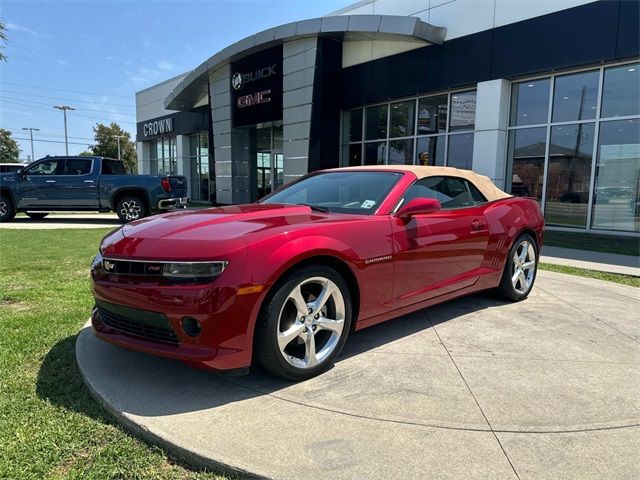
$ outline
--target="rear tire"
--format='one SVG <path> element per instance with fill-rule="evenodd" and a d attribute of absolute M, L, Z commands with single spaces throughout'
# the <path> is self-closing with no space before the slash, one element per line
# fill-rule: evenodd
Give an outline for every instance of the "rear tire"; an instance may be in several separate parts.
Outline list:
<path fill-rule="evenodd" d="M 528 234 L 522 234 L 516 240 L 510 250 L 507 258 L 500 283 L 497 289 L 498 293 L 503 297 L 512 301 L 520 301 L 525 299 L 529 294 L 534 284 L 537 273 L 538 261 L 538 247 L 532 236 Z"/>
<path fill-rule="evenodd" d="M 0 194 L 0 222 L 7 222 L 12 221 L 16 214 L 15 208 L 11 199 L 8 195 L 4 194 Z"/>
<path fill-rule="evenodd" d="M 131 196 L 125 196 L 117 202 L 116 208 L 116 212 L 121 222 L 126 223 L 143 218 L 147 215 L 147 210 L 145 204 L 139 197 Z"/>
<path fill-rule="evenodd" d="M 344 279 L 334 270 L 328 267 L 317 265 L 312 265 L 293 272 L 277 285 L 273 293 L 267 298 L 258 319 L 255 336 L 255 352 L 258 363 L 271 373 L 285 379 L 297 381 L 309 379 L 329 369 L 344 346 L 352 323 L 352 307 L 349 289 Z"/>
<path fill-rule="evenodd" d="M 33 219 L 40 219 L 44 218 L 50 214 L 47 212 L 26 212 L 26 215 L 29 217 Z"/>

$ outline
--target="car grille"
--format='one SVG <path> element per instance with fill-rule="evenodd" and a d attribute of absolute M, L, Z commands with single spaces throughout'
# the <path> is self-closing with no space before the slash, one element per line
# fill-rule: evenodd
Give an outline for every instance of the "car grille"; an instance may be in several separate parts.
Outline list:
<path fill-rule="evenodd" d="M 157 262 L 125 261 L 119 260 L 103 259 L 103 267 L 106 272 L 111 274 L 132 275 L 160 276 L 162 272 L 162 264 Z"/>
<path fill-rule="evenodd" d="M 113 306 L 109 309 L 105 308 L 107 302 L 98 302 L 96 306 L 100 318 L 105 325 L 115 330 L 128 334 L 154 341 L 162 342 L 174 345 L 178 345 L 179 341 L 174 329 L 170 326 L 167 318 L 161 314 L 139 310 L 140 315 L 135 315 L 136 309 L 132 309 L 118 306 Z M 116 313 L 113 308 L 125 311 Z M 133 313 L 133 315 L 128 315 L 124 313 Z"/>

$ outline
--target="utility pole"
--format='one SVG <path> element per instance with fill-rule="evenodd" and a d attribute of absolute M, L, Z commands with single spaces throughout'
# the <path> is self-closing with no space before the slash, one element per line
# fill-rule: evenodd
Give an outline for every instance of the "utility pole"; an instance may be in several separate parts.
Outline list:
<path fill-rule="evenodd" d="M 126 138 L 126 136 L 124 135 L 111 135 L 112 138 L 116 138 L 117 140 L 118 158 L 118 160 L 121 160 L 121 154 L 120 139 L 122 138 Z"/>
<path fill-rule="evenodd" d="M 28 131 L 30 132 L 31 152 L 31 161 L 33 162 L 35 159 L 34 152 L 33 133 L 35 131 L 39 131 L 41 130 L 37 128 L 27 127 L 23 127 L 22 130 Z"/>
<path fill-rule="evenodd" d="M 67 157 L 69 155 L 68 150 L 68 146 L 67 125 L 67 118 L 66 114 L 67 110 L 75 110 L 75 108 L 67 105 L 58 105 L 52 107 L 63 111 L 64 116 L 64 120 L 65 142 L 65 149 Z"/>

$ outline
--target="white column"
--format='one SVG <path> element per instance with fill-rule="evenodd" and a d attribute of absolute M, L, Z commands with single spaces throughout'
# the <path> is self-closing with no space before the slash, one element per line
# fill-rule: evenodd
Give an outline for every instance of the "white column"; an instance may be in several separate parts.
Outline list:
<path fill-rule="evenodd" d="M 474 142 L 472 169 L 477 173 L 488 176 L 500 189 L 505 187 L 505 174 L 507 154 L 507 134 L 510 94 L 510 81 L 503 79 L 477 83 L 476 126 Z"/>
<path fill-rule="evenodd" d="M 189 155 L 190 153 L 190 139 L 188 135 L 176 135 L 176 150 L 177 174 L 182 175 L 186 177 L 188 187 L 187 194 L 190 198 L 191 196 L 192 187 L 191 182 L 190 159 Z"/>
<path fill-rule="evenodd" d="M 137 142 L 136 145 L 137 158 L 138 172 L 140 174 L 150 174 L 150 146 L 149 142 Z"/>

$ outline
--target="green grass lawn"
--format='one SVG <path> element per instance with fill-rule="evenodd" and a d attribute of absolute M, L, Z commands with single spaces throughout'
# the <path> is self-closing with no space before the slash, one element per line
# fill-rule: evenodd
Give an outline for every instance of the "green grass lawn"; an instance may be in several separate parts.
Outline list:
<path fill-rule="evenodd" d="M 539 263 L 539 269 L 579 276 L 612 282 L 621 284 L 640 288 L 640 278 L 632 276 L 613 273 L 603 272 L 592 270 L 573 267 L 546 263 Z"/>
<path fill-rule="evenodd" d="M 88 267 L 97 250 L 99 240 L 107 231 L 93 230 L 0 230 L 0 478 L 16 479 L 69 478 L 96 479 L 215 479 L 220 477 L 208 472 L 195 472 L 171 461 L 163 450 L 149 445 L 125 432 L 91 397 L 81 379 L 75 359 L 75 344 L 78 331 L 87 320 L 93 303 L 89 287 Z"/>

